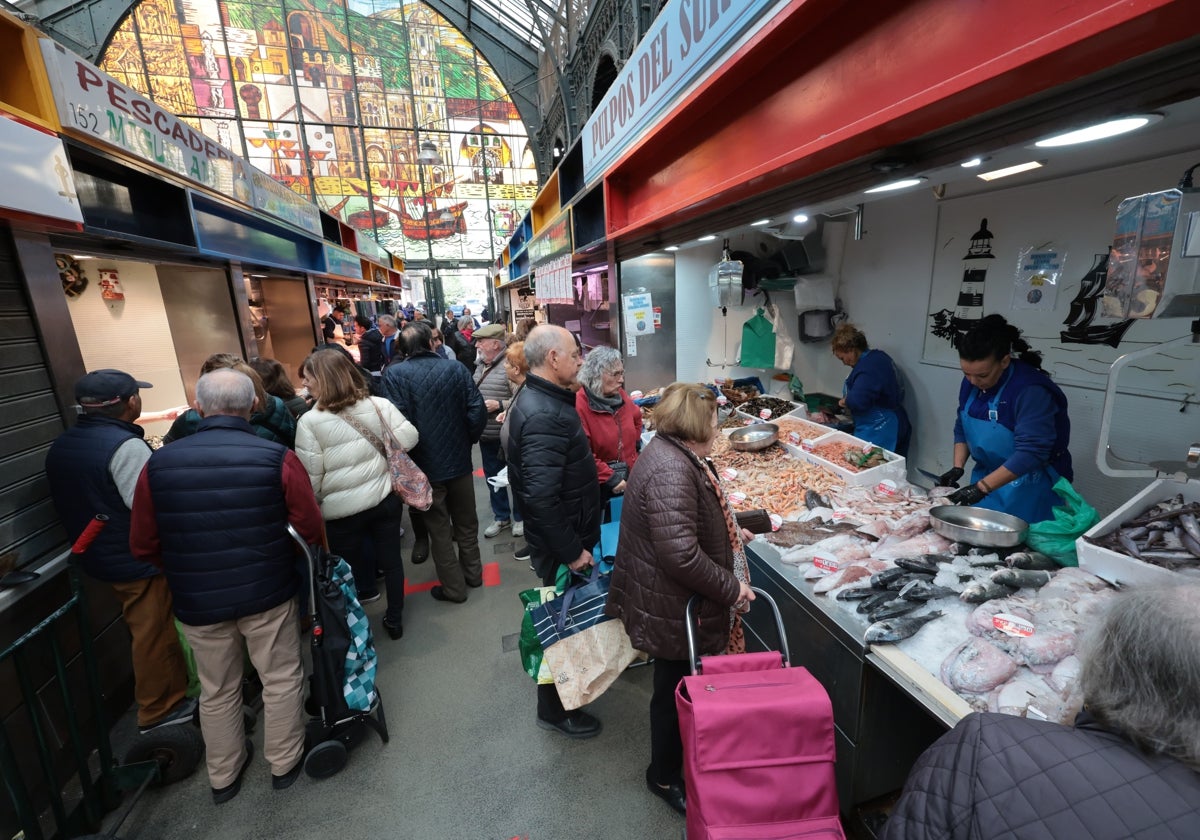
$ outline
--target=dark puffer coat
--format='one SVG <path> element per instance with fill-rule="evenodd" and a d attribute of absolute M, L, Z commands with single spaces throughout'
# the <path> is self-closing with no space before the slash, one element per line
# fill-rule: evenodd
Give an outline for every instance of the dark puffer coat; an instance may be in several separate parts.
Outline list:
<path fill-rule="evenodd" d="M 599 541 L 602 510 L 596 470 L 587 438 L 582 429 L 572 392 L 530 373 L 506 418 L 508 437 L 506 448 L 509 481 L 520 502 L 525 525 L 525 534 L 537 574 L 544 580 L 551 578 L 558 565 L 574 563 L 586 549 L 590 551 Z"/>
<path fill-rule="evenodd" d="M 1144 754 L 1126 739 L 1101 727 L 1084 712 L 1072 727 L 1000 714 L 970 714 L 922 755 L 905 784 L 904 791 L 883 830 L 880 840 L 987 840 L 1005 838 L 1036 840 L 1153 838 L 1160 840 L 1200 838 L 1200 774 L 1171 758 Z"/>
<path fill-rule="evenodd" d="M 643 450 L 629 478 L 622 510 L 620 534 L 606 613 L 623 621 L 634 647 L 655 657 L 673 660 L 687 660 L 685 609 L 690 596 L 698 594 L 703 598 L 699 608 L 698 653 L 709 655 L 723 652 L 729 641 L 729 609 L 738 599 L 739 585 L 733 571 L 733 554 L 721 505 L 710 486 L 717 480 L 708 467 L 700 465 L 679 441 L 658 433 Z"/>

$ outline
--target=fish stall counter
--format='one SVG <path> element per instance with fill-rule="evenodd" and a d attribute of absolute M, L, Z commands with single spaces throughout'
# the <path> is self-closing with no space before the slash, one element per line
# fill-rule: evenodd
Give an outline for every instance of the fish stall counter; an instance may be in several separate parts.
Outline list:
<path fill-rule="evenodd" d="M 863 534 L 832 523 L 824 526 L 837 533 L 810 545 L 783 550 L 758 538 L 747 546 L 752 582 L 772 595 L 780 605 L 794 665 L 806 667 L 829 691 L 834 711 L 839 796 L 844 811 L 899 789 L 920 753 L 970 711 L 985 709 L 1069 724 L 1081 704 L 1076 687 L 1079 662 L 1074 656 L 1077 637 L 1113 590 L 1106 582 L 1080 569 L 1057 569 L 1045 556 L 1021 550 L 975 549 L 942 541 L 929 532 L 887 548 L 886 540 L 849 550 L 878 555 L 850 560 L 832 571 L 821 568 L 823 556 L 833 557 L 832 547 L 863 539 Z M 773 624 L 751 611 L 746 621 L 749 648 L 776 648 Z"/>

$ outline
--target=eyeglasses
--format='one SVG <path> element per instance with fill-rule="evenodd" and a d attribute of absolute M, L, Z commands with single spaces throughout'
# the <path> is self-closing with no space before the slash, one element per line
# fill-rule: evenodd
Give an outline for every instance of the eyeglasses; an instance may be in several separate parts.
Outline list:
<path fill-rule="evenodd" d="M 605 375 L 611 376 L 615 378 L 623 378 L 625 374 L 624 368 L 616 370 L 607 371 Z"/>

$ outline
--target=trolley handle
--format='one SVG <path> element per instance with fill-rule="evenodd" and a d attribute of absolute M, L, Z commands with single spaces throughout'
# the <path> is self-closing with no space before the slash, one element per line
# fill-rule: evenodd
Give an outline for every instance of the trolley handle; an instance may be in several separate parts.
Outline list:
<path fill-rule="evenodd" d="M 693 594 L 687 603 L 685 613 L 686 632 L 691 674 L 696 675 L 700 673 L 700 657 L 697 651 L 695 632 L 696 623 L 695 616 L 696 607 L 702 598 L 699 594 Z M 781 613 L 777 603 L 772 596 L 762 589 L 752 585 L 751 589 L 756 595 L 756 601 L 763 600 L 770 606 L 776 623 L 780 644 L 780 651 L 784 667 L 790 667 L 790 653 Z"/>
<path fill-rule="evenodd" d="M 305 558 L 308 572 L 309 608 L 310 626 L 314 645 L 319 644 L 323 636 L 323 631 L 317 606 L 316 561 L 313 548 L 290 522 L 286 525 L 288 533 L 301 549 Z"/>
<path fill-rule="evenodd" d="M 85 553 L 107 524 L 108 520 L 107 516 L 103 514 L 97 514 L 89 523 L 73 544 L 70 552 L 75 555 L 81 555 Z"/>

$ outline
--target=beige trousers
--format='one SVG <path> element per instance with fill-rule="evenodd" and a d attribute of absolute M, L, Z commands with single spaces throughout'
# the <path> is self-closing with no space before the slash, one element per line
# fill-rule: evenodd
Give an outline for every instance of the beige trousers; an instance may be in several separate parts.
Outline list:
<path fill-rule="evenodd" d="M 293 769 L 302 756 L 304 744 L 303 679 L 297 601 L 293 598 L 277 607 L 239 619 L 201 626 L 184 625 L 184 633 L 194 652 L 201 687 L 200 718 L 206 749 L 210 784 L 215 790 L 233 784 L 245 760 L 241 689 L 244 667 L 243 644 L 263 684 L 264 724 L 264 755 L 274 775 L 282 775 Z"/>

